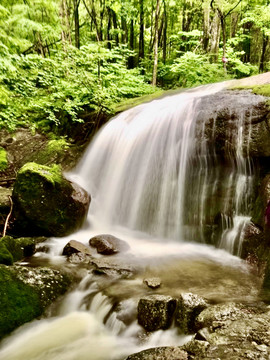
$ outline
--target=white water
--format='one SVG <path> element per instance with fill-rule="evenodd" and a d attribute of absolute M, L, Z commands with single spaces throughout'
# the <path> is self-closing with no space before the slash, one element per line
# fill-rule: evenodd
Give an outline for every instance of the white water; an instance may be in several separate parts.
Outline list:
<path fill-rule="evenodd" d="M 125 262 L 141 268 L 176 261 L 202 262 L 237 268 L 243 272 L 244 266 L 239 259 L 220 249 L 197 243 L 205 241 L 204 226 L 214 205 L 209 199 L 214 198 L 222 180 L 222 170 L 209 166 L 216 154 L 210 154 L 207 145 L 203 140 L 205 123 L 201 127 L 202 140 L 198 150 L 196 140 L 196 119 L 203 106 L 203 98 L 222 89 L 225 84 L 218 84 L 171 96 L 142 105 L 121 114 L 107 124 L 101 131 L 90 146 L 76 170 L 68 176 L 86 188 L 92 196 L 92 200 L 87 222 L 81 230 L 67 238 L 51 239 L 48 243 L 51 249 L 50 258 L 53 263 L 62 263 L 66 260 L 60 255 L 64 246 L 69 239 L 76 239 L 86 244 L 92 236 L 102 233 L 110 233 L 126 241 L 130 246 L 130 250 L 123 255 Z M 74 291 L 67 296 L 54 317 L 35 321 L 22 327 L 3 343 L 0 352 L 0 359 L 5 360 L 99 360 L 124 359 L 126 355 L 152 346 L 180 345 L 189 339 L 178 335 L 175 328 L 156 332 L 143 343 L 138 339 L 141 329 L 136 322 L 126 325 L 117 318 L 117 314 L 112 311 L 112 302 L 99 291 L 94 281 L 88 275 Z M 218 207 L 225 221 L 220 246 L 233 253 L 235 248 L 241 248 L 234 241 L 240 241 L 243 224 L 248 218 L 245 212 L 252 179 L 247 169 L 250 164 L 242 155 L 242 131 L 240 126 L 237 137 L 239 145 L 235 165 L 229 170 L 223 195 L 234 186 L 233 207 L 226 201 Z M 122 302 L 123 313 L 132 313 L 137 305 L 131 298 Z M 231 217 L 227 217 L 227 211 L 231 206 L 234 210 L 234 226 L 231 226 Z M 141 286 L 141 279 L 136 279 L 126 284 L 132 291 L 132 285 Z"/>

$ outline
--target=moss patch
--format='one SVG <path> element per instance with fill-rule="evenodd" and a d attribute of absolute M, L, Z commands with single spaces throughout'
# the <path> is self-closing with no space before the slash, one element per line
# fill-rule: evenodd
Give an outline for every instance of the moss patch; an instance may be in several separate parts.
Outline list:
<path fill-rule="evenodd" d="M 65 139 L 61 138 L 59 139 L 54 139 L 49 141 L 46 146 L 44 150 L 41 151 L 38 155 L 36 159 L 37 162 L 41 164 L 45 164 L 58 163 L 62 161 L 65 157 L 70 146 L 70 145 Z"/>
<path fill-rule="evenodd" d="M 42 314 L 42 306 L 37 292 L 30 286 L 25 284 L 14 276 L 6 266 L 0 264 L 0 316 L 0 338 L 9 333 L 16 328 L 24 323 L 29 321 Z"/>
<path fill-rule="evenodd" d="M 0 171 L 2 171 L 6 169 L 8 165 L 7 156 L 6 150 L 4 148 L 0 147 Z"/>
<path fill-rule="evenodd" d="M 27 184 L 27 188 L 29 186 L 28 179 L 30 175 L 33 180 L 35 174 L 39 177 L 37 178 L 43 177 L 46 181 L 50 183 L 54 186 L 58 183 L 62 183 L 63 179 L 60 166 L 56 165 L 54 165 L 50 167 L 32 162 L 26 164 L 19 170 L 18 175 L 20 175 L 20 179 L 25 178 Z M 24 186 L 24 183 L 21 179 L 20 182 L 21 186 Z M 33 186 L 35 186 L 35 184 L 33 181 Z M 38 182 L 39 184 L 39 179 Z"/>
<path fill-rule="evenodd" d="M 113 111 L 116 113 L 118 113 L 126 110 L 130 108 L 141 104 L 146 102 L 150 102 L 150 101 L 155 99 L 163 95 L 165 92 L 164 90 L 159 90 L 151 94 L 135 98 L 133 98 L 123 101 L 119 104 L 114 107 Z M 168 92 L 165 93 L 169 94 L 168 93 Z"/>

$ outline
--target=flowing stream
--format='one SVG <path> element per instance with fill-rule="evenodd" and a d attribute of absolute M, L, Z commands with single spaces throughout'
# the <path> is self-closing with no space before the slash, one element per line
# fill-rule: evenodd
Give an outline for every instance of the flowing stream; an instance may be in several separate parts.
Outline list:
<path fill-rule="evenodd" d="M 226 167 L 219 165 L 218 154 L 209 146 L 206 140 L 206 123 L 196 121 L 204 109 L 204 98 L 223 89 L 225 84 L 216 84 L 172 95 L 136 107 L 120 114 L 103 127 L 90 145 L 76 169 L 67 176 L 83 186 L 93 196 L 85 226 L 72 236 L 49 240 L 50 254 L 36 254 L 37 261 L 48 261 L 59 266 L 65 266 L 65 259 L 61 254 L 64 245 L 72 238 L 87 244 L 91 237 L 98 234 L 112 234 L 127 242 L 130 248 L 126 253 L 115 255 L 114 259 L 136 268 L 137 272 L 136 278 L 120 280 L 99 280 L 91 273 L 84 274 L 78 287 L 68 294 L 46 317 L 22 326 L 1 343 L 0 356 L 2 360 L 75 360 L 123 359 L 131 353 L 154 346 L 181 345 L 190 338 L 177 333 L 176 328 L 155 332 L 149 337 L 142 336 L 142 328 L 136 323 L 136 305 L 139 297 L 149 293 L 149 289 L 142 283 L 145 277 L 158 276 L 163 281 L 159 293 L 177 296 L 183 291 L 198 293 L 211 301 L 228 300 L 251 300 L 256 297 L 255 279 L 248 271 L 245 264 L 236 256 L 241 250 L 241 231 L 249 218 L 248 207 L 254 179 L 252 162 L 243 152 L 243 119 L 240 112 L 236 140 L 236 153 L 231 156 Z M 214 227 L 209 230 L 209 224 L 216 216 L 219 220 L 221 231 L 213 237 Z M 215 118 L 211 130 L 215 134 Z"/>

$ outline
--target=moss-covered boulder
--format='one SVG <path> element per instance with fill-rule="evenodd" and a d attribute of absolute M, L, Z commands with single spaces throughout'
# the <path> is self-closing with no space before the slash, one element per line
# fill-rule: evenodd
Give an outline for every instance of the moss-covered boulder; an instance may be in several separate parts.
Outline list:
<path fill-rule="evenodd" d="M 90 197 L 88 193 L 76 184 L 71 182 L 64 178 L 59 167 L 56 164 L 51 167 L 41 165 L 34 163 L 26 163 L 19 171 L 14 186 L 12 197 L 14 204 L 14 217 L 15 231 L 19 230 L 21 234 L 28 236 L 35 235 L 64 236 L 69 234 L 80 227 L 85 220 L 90 202 Z"/>
<path fill-rule="evenodd" d="M 21 260 L 26 257 L 32 256 L 35 252 L 37 243 L 43 242 L 46 238 L 41 237 L 37 238 L 24 237 L 20 238 L 13 238 L 9 236 L 4 237 L 0 238 L 0 264 L 11 265 L 15 262 Z"/>
<path fill-rule="evenodd" d="M 0 265 L 0 339 L 21 325 L 41 315 L 47 306 L 55 300 L 59 296 L 65 293 L 70 285 L 71 279 L 65 274 L 60 273 L 59 271 L 48 268 L 29 268 L 21 266 L 10 266 Z"/>

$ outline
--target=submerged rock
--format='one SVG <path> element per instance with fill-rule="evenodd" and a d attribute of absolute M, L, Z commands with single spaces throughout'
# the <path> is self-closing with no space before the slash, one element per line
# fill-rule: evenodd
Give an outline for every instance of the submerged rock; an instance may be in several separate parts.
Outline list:
<path fill-rule="evenodd" d="M 118 260 L 105 259 L 101 258 L 102 259 L 91 259 L 90 262 L 94 269 L 94 273 L 98 275 L 106 275 L 115 278 L 129 278 L 133 275 L 134 271 L 134 270 L 131 266 L 124 263 L 118 259 Z"/>
<path fill-rule="evenodd" d="M 153 277 L 151 278 L 146 278 L 143 280 L 143 284 L 144 283 L 150 288 L 155 289 L 160 287 L 161 285 L 161 279 L 157 277 Z"/>
<path fill-rule="evenodd" d="M 166 360 L 188 360 L 188 356 L 187 352 L 183 350 L 178 347 L 156 347 L 158 348 L 153 348 L 141 351 L 141 352 L 133 354 L 127 357 L 126 360 Z"/>
<path fill-rule="evenodd" d="M 176 323 L 181 332 L 185 334 L 194 333 L 195 329 L 195 321 L 197 316 L 207 307 L 207 303 L 203 298 L 198 295 L 190 293 L 182 293 L 178 301 L 177 308 L 175 313 L 175 317 Z"/>
<path fill-rule="evenodd" d="M 176 307 L 176 300 L 170 296 L 160 295 L 149 295 L 151 296 L 146 296 L 140 299 L 138 305 L 138 323 L 147 331 L 155 331 L 161 329 L 168 329 L 172 323 L 173 317 L 174 312 Z"/>
<path fill-rule="evenodd" d="M 105 234 L 101 234 L 103 235 L 98 235 L 94 237 L 89 240 L 89 244 L 93 247 L 96 248 L 97 252 L 104 255 L 111 255 L 115 254 L 119 252 L 127 251 L 129 249 L 129 245 L 126 242 L 111 235 Z"/>
<path fill-rule="evenodd" d="M 63 250 L 63 255 L 70 256 L 73 254 L 80 253 L 87 255 L 91 255 L 91 253 L 90 248 L 86 246 L 80 242 L 75 240 L 70 240 L 65 246 Z"/>
<path fill-rule="evenodd" d="M 27 235 L 35 234 L 53 236 L 64 236 L 74 231 L 81 226 L 86 216 L 90 202 L 90 197 L 88 193 L 76 184 L 65 179 L 61 173 L 60 168 L 56 165 L 50 167 L 39 165 L 35 163 L 27 163 L 19 171 L 15 182 L 12 196 L 14 204 L 15 229 Z"/>
<path fill-rule="evenodd" d="M 51 303 L 58 297 L 66 292 L 72 280 L 65 274 L 59 271 L 48 268 L 31 268 L 20 266 L 10 266 L 0 265 L 0 339 L 4 336 L 21 325 L 41 315 L 47 306 Z"/>

